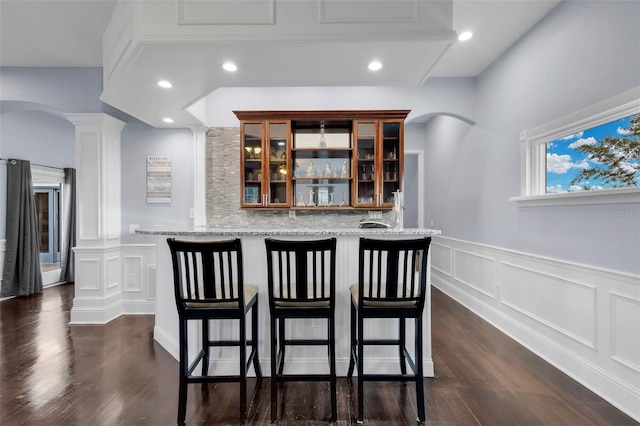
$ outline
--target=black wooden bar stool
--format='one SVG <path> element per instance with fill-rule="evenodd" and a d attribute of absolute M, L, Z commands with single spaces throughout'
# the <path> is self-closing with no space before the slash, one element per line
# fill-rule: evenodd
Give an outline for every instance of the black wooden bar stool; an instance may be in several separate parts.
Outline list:
<path fill-rule="evenodd" d="M 277 397 L 279 384 L 288 381 L 329 381 L 331 396 L 331 421 L 335 422 L 337 417 L 335 347 L 335 282 L 336 238 L 307 241 L 285 241 L 266 238 L 267 263 L 271 338 L 271 421 L 275 422 L 277 418 Z M 312 345 L 328 345 L 329 374 L 284 374 L 285 348 L 293 345 L 303 346 Z M 328 320 L 327 339 L 294 339 L 287 336 L 285 325 L 286 319 L 321 318 Z"/>
<path fill-rule="evenodd" d="M 351 299 L 350 324 L 351 334 L 351 355 L 347 376 L 351 379 L 354 369 L 357 365 L 358 401 L 357 420 L 360 424 L 364 418 L 364 401 L 363 390 L 365 381 L 415 381 L 418 421 L 422 423 L 425 419 L 423 377 L 423 337 L 422 318 L 425 300 L 428 251 L 431 237 L 418 239 L 392 240 L 381 240 L 361 238 L 359 244 L 359 273 L 358 284 L 350 285 Z M 364 372 L 364 345 L 390 345 L 398 347 L 400 366 L 400 374 L 373 374 Z M 385 339 L 364 339 L 364 320 L 371 318 L 399 319 L 398 337 Z M 405 345 L 405 321 L 409 318 L 415 320 L 415 358 L 412 358 Z M 412 374 L 407 374 L 406 363 L 410 366 Z"/>
<path fill-rule="evenodd" d="M 246 416 L 247 372 L 252 362 L 259 385 L 262 375 L 258 355 L 258 286 L 244 284 L 243 275 L 242 249 L 240 240 L 196 242 L 192 241 L 177 241 L 170 237 L 167 241 L 171 252 L 173 268 L 175 295 L 179 319 L 180 380 L 179 385 L 178 424 L 184 424 L 186 411 L 187 387 L 188 383 L 202 383 L 204 388 L 208 383 L 225 382 L 238 382 L 240 386 L 240 417 L 243 422 Z M 210 347 L 238 346 L 240 350 L 239 361 L 239 373 L 235 375 L 209 375 Z M 211 340 L 209 334 L 209 320 L 239 320 L 239 340 Z M 187 323 L 191 320 L 202 321 L 201 348 L 193 361 L 189 364 Z M 252 310 L 251 339 L 247 339 L 246 330 L 246 314 Z M 201 362 L 201 375 L 192 374 Z M 251 349 L 247 358 L 246 351 L 248 345 Z"/>

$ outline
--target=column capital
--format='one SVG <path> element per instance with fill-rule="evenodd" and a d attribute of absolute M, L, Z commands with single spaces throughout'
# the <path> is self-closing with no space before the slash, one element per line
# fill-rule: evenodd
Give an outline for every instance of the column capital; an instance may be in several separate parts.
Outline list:
<path fill-rule="evenodd" d="M 71 113 L 64 115 L 71 123 L 75 125 L 77 129 L 88 131 L 100 131 L 104 130 L 116 133 L 120 133 L 126 124 L 126 123 L 107 114 L 103 113 Z"/>
<path fill-rule="evenodd" d="M 206 132 L 208 132 L 209 128 L 205 126 L 189 126 L 190 130 L 192 130 L 192 132 L 196 134 L 200 133 L 204 133 L 206 136 Z"/>

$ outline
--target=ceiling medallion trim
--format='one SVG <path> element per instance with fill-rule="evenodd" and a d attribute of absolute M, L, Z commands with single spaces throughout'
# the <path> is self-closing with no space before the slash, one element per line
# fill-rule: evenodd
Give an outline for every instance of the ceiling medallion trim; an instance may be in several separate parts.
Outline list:
<path fill-rule="evenodd" d="M 387 23 L 410 22 L 419 22 L 418 0 L 393 1 L 393 11 L 400 11 L 403 2 L 406 9 L 404 14 L 399 14 L 395 16 L 389 15 L 387 10 L 383 11 L 381 8 L 381 13 L 376 14 L 376 10 L 371 2 L 351 2 L 351 7 L 348 11 L 340 7 L 343 3 L 330 0 L 319 0 L 319 22 L 323 24 L 342 23 L 340 24 L 359 23 Z M 378 3 L 381 5 L 392 2 L 380 2 Z M 361 10 L 355 6 L 362 6 Z M 353 9 L 354 13 L 348 13 Z"/>
<path fill-rule="evenodd" d="M 178 9 L 177 25 L 275 25 L 275 0 L 251 0 L 250 3 L 254 3 L 255 7 L 246 7 L 247 2 L 242 2 L 243 8 L 236 10 L 243 13 L 233 13 L 237 11 L 229 6 L 234 5 L 240 6 L 239 2 L 229 1 L 204 2 L 195 0 L 177 0 Z M 200 8 L 192 12 L 190 9 L 190 3 L 197 4 Z M 249 9 L 254 17 L 247 17 L 247 10 Z M 202 7 L 208 8 L 206 11 L 201 10 Z"/>

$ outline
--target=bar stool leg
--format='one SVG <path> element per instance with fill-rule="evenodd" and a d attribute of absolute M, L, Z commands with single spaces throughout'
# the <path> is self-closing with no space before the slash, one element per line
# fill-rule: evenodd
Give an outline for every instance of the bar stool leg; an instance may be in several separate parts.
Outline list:
<path fill-rule="evenodd" d="M 239 323 L 240 333 L 239 339 L 240 341 L 240 409 L 240 421 L 244 422 L 246 416 L 247 394 L 247 385 L 246 348 L 246 323 L 244 315 L 240 319 Z"/>
<path fill-rule="evenodd" d="M 425 422 L 424 384 L 423 361 L 423 337 L 422 318 L 420 317 L 415 318 L 416 340 L 416 346 L 415 350 L 416 356 L 416 395 L 418 416 L 418 420 L 421 424 Z"/>
<path fill-rule="evenodd" d="M 271 423 L 275 422 L 277 418 L 277 394 L 278 390 L 277 369 L 277 347 L 278 343 L 277 332 L 276 318 L 271 314 L 270 326 L 271 330 L 271 349 L 270 347 L 271 353 Z"/>
<path fill-rule="evenodd" d="M 187 329 L 187 320 L 180 320 L 179 329 L 179 348 L 180 352 L 179 359 L 180 368 L 179 389 L 178 413 L 177 422 L 178 425 L 184 425 L 186 416 L 187 388 L 188 360 Z"/>
<path fill-rule="evenodd" d="M 359 313 L 357 324 L 357 331 L 358 335 L 357 340 L 357 344 L 358 348 L 357 353 L 358 389 L 358 410 L 357 423 L 363 423 L 364 395 L 363 396 L 364 388 L 364 382 L 363 377 L 364 373 L 363 362 L 364 343 L 363 322 L 363 318 Z"/>
<path fill-rule="evenodd" d="M 203 350 L 202 369 L 202 376 L 207 376 L 209 371 L 210 350 L 209 341 L 209 319 L 202 319 L 202 346 Z M 205 389 L 208 384 L 206 383 L 202 383 L 202 388 Z"/>
<path fill-rule="evenodd" d="M 406 374 L 406 368 L 405 349 L 405 345 L 406 339 L 405 341 L 406 333 L 405 326 L 406 318 L 399 318 L 399 356 L 401 372 L 402 374 Z"/>
<path fill-rule="evenodd" d="M 331 422 L 336 422 L 337 418 L 337 397 L 336 372 L 335 349 L 335 319 L 333 315 L 328 319 L 329 333 L 329 344 L 330 348 L 329 352 L 330 362 L 330 372 L 331 378 L 330 382 L 331 398 Z"/>
<path fill-rule="evenodd" d="M 354 354 L 356 350 L 356 311 L 353 300 L 351 300 L 350 315 L 350 359 L 349 366 L 347 374 L 347 378 L 351 380 L 353 372 L 355 363 Z"/>
<path fill-rule="evenodd" d="M 252 343 L 253 361 L 254 369 L 256 376 L 258 384 L 261 383 L 262 377 L 261 367 L 260 366 L 258 352 L 258 330 L 259 324 L 258 300 L 256 295 L 256 301 L 252 308 Z"/>

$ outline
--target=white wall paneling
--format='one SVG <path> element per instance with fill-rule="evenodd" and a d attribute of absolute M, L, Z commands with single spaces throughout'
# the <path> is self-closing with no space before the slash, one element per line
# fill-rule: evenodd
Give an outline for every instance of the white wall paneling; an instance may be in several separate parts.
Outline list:
<path fill-rule="evenodd" d="M 122 271 L 123 283 L 122 296 L 123 312 L 126 314 L 155 314 L 155 277 L 156 247 L 152 244 L 129 244 L 121 246 L 121 251 L 123 266 Z"/>
<path fill-rule="evenodd" d="M 640 276 L 583 265 L 436 235 L 432 247 L 432 284 L 437 287 L 570 376 L 636 419 L 640 418 L 640 337 L 637 332 L 640 327 Z"/>
<path fill-rule="evenodd" d="M 75 287 L 77 291 L 85 291 L 100 290 L 101 264 L 100 259 L 93 257 L 92 258 L 90 253 L 85 253 L 76 249 L 74 250 L 76 258 L 75 261 L 76 266 L 75 273 Z"/>

